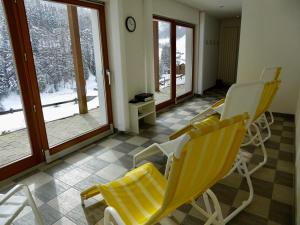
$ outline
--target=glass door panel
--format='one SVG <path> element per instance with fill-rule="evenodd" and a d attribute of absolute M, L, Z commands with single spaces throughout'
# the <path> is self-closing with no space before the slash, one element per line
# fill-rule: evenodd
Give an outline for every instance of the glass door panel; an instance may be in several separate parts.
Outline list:
<path fill-rule="evenodd" d="M 154 45 L 154 65 L 155 97 L 156 105 L 169 101 L 172 97 L 172 90 L 171 67 L 171 23 L 165 21 L 155 20 L 153 21 Z"/>
<path fill-rule="evenodd" d="M 176 97 L 178 97 L 188 93 L 192 92 L 193 78 L 193 29 L 191 28 L 177 25 L 176 28 Z"/>
<path fill-rule="evenodd" d="M 2 1 L 0 1 L 0 168 L 21 160 L 32 155 L 31 145 L 30 143 L 26 121 L 24 114 L 23 104 L 14 58 L 9 34 Z"/>
<path fill-rule="evenodd" d="M 25 0 L 25 6 L 35 65 L 47 135 L 49 147 L 53 147 L 75 138 L 100 127 L 107 123 L 105 92 L 103 81 L 103 71 L 101 62 L 102 60 L 100 51 L 101 47 L 99 27 L 99 19 L 98 10 L 81 7 L 48 1 L 38 0 Z"/>
<path fill-rule="evenodd" d="M 105 72 L 103 66 L 102 52 L 100 31 L 99 16 L 97 10 L 81 7 L 77 7 L 78 12 L 78 16 L 80 37 L 80 41 L 82 52 L 82 58 L 83 62 L 84 74 L 86 82 L 86 89 L 87 107 L 89 112 L 87 117 L 91 119 L 91 124 L 103 125 L 108 123 L 107 113 L 107 109 L 105 91 L 105 81 L 104 77 Z"/>

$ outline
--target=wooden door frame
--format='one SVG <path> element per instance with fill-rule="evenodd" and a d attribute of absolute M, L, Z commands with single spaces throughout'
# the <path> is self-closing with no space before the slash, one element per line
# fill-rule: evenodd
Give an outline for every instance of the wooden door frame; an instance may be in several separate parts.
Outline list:
<path fill-rule="evenodd" d="M 180 100 L 189 96 L 192 96 L 194 91 L 194 83 L 195 61 L 195 50 L 194 52 L 195 46 L 195 25 L 190 23 L 185 22 L 154 14 L 153 17 L 154 20 L 157 20 L 170 23 L 170 33 L 171 55 L 171 99 L 156 105 L 156 110 L 158 111 L 162 109 L 170 106 L 174 104 L 176 104 L 177 100 Z M 192 89 L 191 91 L 180 96 L 176 97 L 176 26 L 181 26 L 191 28 L 193 31 L 193 52 L 192 71 Z"/>
<path fill-rule="evenodd" d="M 30 38 L 30 33 L 27 20 L 26 11 L 25 5 L 23 1 L 17 1 L 20 2 L 19 13 L 24 18 L 23 22 L 22 31 L 26 38 L 23 43 L 27 49 L 27 54 L 31 80 L 34 87 L 34 97 L 36 104 L 37 117 L 39 125 L 39 129 L 41 136 L 43 146 L 42 148 L 44 151 L 49 150 L 50 155 L 60 152 L 67 148 L 71 147 L 77 144 L 93 137 L 108 130 L 110 130 L 113 123 L 112 105 L 111 98 L 111 92 L 108 78 L 105 73 L 104 76 L 105 90 L 106 102 L 107 124 L 106 124 L 88 132 L 80 135 L 64 142 L 50 147 L 48 141 L 44 118 L 43 115 L 42 106 L 37 78 L 34 61 L 33 53 Z M 108 49 L 106 27 L 105 12 L 105 8 L 104 4 L 96 4 L 83 1 L 71 0 L 51 0 L 50 2 L 65 4 L 70 4 L 76 6 L 90 8 L 98 11 L 98 16 L 100 29 L 99 38 L 101 40 L 103 65 L 103 71 L 109 70 Z"/>
<path fill-rule="evenodd" d="M 18 84 L 21 93 L 20 97 L 23 103 L 24 116 L 26 121 L 26 128 L 28 131 L 28 137 L 30 142 L 30 146 L 32 151 L 32 155 L 23 158 L 17 161 L 0 168 L 0 181 L 14 175 L 18 173 L 34 166 L 44 161 L 44 155 L 41 150 L 42 146 L 40 133 L 38 131 L 38 124 L 35 118 L 33 94 L 31 91 L 32 89 L 30 86 L 31 82 L 30 80 L 29 71 L 27 66 L 28 62 L 25 57 L 26 51 L 22 42 L 21 24 L 18 14 L 17 4 L 12 1 L 2 1 L 4 10 L 7 20 L 7 24 L 10 40 L 11 38 L 11 47 L 13 52 L 15 63 L 16 71 L 16 75 L 18 79 Z"/>

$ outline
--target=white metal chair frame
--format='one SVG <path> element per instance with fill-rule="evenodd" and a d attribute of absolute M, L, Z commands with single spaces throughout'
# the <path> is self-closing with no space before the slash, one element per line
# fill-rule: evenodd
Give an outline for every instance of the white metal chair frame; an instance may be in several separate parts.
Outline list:
<path fill-rule="evenodd" d="M 18 184 L 13 188 L 5 194 L 1 194 L 0 197 L 0 206 L 5 206 L 9 207 L 9 205 L 11 205 L 15 206 L 15 208 L 12 213 L 13 214 L 6 214 L 4 210 L 4 212 L 0 212 L 0 219 L 3 219 L 4 223 L 2 224 L 1 222 L 1 225 L 7 225 L 12 224 L 13 221 L 26 206 L 30 206 L 31 207 L 35 217 L 37 224 L 41 225 L 45 225 L 41 217 L 30 191 L 26 185 L 22 184 Z M 25 196 L 14 196 L 17 192 L 21 192 L 19 191 L 24 191 Z"/>

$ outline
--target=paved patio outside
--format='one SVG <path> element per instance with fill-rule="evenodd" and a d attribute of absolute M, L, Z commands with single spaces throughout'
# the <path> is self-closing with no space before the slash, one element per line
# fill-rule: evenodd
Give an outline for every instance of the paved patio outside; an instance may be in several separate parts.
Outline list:
<path fill-rule="evenodd" d="M 155 92 L 154 95 L 156 105 L 166 101 L 170 99 L 171 97 L 170 90 L 171 92 L 171 87 L 169 86 L 170 87 L 162 88 L 161 87 L 160 92 Z M 176 85 L 176 92 L 177 96 L 181 96 L 181 95 L 185 94 L 184 84 L 180 84 L 182 85 Z"/>
<path fill-rule="evenodd" d="M 93 130 L 106 123 L 101 115 L 99 108 L 89 110 L 89 113 L 81 115 L 77 114 L 77 115 L 53 121 L 46 123 L 46 127 L 49 146 L 53 146 L 61 143 L 68 140 L 92 130 Z M 23 129 L 6 134 L 0 136 L 0 167 L 18 160 L 30 155 L 31 151 L 30 143 L 27 131 L 27 129 Z"/>

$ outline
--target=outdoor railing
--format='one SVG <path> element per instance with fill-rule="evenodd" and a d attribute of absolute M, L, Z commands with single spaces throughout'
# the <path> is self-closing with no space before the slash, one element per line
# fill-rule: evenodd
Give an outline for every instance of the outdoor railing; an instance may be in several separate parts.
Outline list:
<path fill-rule="evenodd" d="M 69 103 L 74 102 L 75 102 L 75 105 L 78 101 L 78 98 L 73 98 L 75 99 L 65 101 L 57 102 L 49 104 L 42 105 L 43 108 L 54 106 L 56 107 L 60 105 Z M 11 108 L 10 110 L 2 111 L 0 111 L 0 115 L 4 115 L 17 112 L 23 111 L 23 107 L 22 109 L 13 109 Z M 87 100 L 88 102 L 97 97 L 98 96 L 87 96 Z"/>
<path fill-rule="evenodd" d="M 166 82 L 170 81 L 170 78 L 166 79 L 164 76 L 163 78 L 159 80 L 160 85 L 165 85 L 166 83 Z M 178 78 L 182 79 L 183 76 L 185 76 L 185 74 L 176 74 L 176 80 Z"/>

